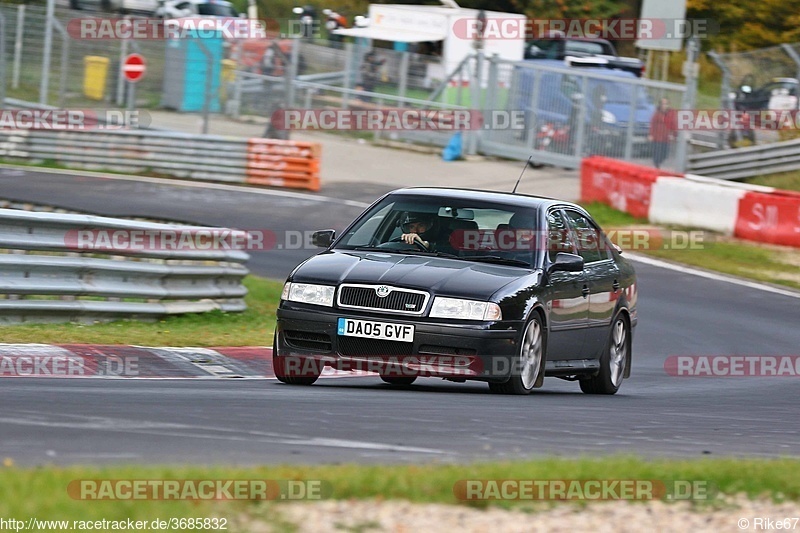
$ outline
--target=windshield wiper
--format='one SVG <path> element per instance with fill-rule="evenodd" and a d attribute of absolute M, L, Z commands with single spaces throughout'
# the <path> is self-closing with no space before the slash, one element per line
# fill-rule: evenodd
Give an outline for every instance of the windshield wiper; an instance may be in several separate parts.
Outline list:
<path fill-rule="evenodd" d="M 531 264 L 525 261 L 509 258 L 504 258 L 499 256 L 487 255 L 482 256 L 477 256 L 465 257 L 461 259 L 469 261 L 492 263 L 514 266 L 523 266 L 521 267 L 531 268 Z"/>

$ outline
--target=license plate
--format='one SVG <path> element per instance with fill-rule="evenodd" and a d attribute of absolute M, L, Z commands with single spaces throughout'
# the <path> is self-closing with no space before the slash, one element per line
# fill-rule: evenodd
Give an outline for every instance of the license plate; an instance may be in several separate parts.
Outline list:
<path fill-rule="evenodd" d="M 345 336 L 351 336 L 403 342 L 413 342 L 414 336 L 414 325 L 409 325 L 342 318 L 338 318 L 338 335 Z"/>

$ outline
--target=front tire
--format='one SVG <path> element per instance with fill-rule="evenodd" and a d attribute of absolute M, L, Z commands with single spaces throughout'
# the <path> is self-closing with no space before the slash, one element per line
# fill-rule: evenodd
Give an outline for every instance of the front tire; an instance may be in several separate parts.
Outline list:
<path fill-rule="evenodd" d="M 581 389 L 584 393 L 613 395 L 618 391 L 622 383 L 628 364 L 631 346 L 630 326 L 626 316 L 620 312 L 614 319 L 607 344 L 600 359 L 600 370 L 596 375 L 579 381 Z"/>
<path fill-rule="evenodd" d="M 511 376 L 505 383 L 489 383 L 489 388 L 492 393 L 502 394 L 525 395 L 530 393 L 533 388 L 541 387 L 544 375 L 545 357 L 546 351 L 544 330 L 540 316 L 536 312 L 533 317 L 527 324 L 522 337 L 518 356 L 514 362 L 514 367 L 511 372 Z"/>
<path fill-rule="evenodd" d="M 297 364 L 294 364 L 284 356 L 279 356 L 277 348 L 277 332 L 276 337 L 273 343 L 273 370 L 276 377 L 280 382 L 291 385 L 302 385 L 306 386 L 311 385 L 321 376 L 321 370 L 318 363 L 311 361 L 311 364 L 306 364 L 306 361 L 298 359 Z M 293 375 L 298 373 L 297 368 L 292 368 L 293 366 L 301 368 L 302 375 Z"/>

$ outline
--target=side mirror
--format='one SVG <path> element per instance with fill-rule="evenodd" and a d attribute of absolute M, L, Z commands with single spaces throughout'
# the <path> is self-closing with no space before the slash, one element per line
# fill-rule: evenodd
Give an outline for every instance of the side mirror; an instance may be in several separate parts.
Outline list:
<path fill-rule="evenodd" d="M 312 235 L 312 245 L 319 247 L 328 248 L 335 239 L 336 232 L 332 228 L 327 230 L 323 230 L 315 231 Z"/>
<path fill-rule="evenodd" d="M 556 257 L 555 262 L 549 267 L 548 272 L 564 271 L 565 272 L 581 272 L 584 267 L 584 261 L 582 257 L 578 255 L 564 252 L 559 252 Z"/>

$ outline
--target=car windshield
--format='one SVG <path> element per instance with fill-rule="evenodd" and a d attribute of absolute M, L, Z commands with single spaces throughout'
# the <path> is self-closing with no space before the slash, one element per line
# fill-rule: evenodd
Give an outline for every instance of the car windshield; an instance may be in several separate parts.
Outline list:
<path fill-rule="evenodd" d="M 610 50 L 606 50 L 602 43 L 587 41 L 567 41 L 565 48 L 566 53 L 598 55 L 606 54 L 610 52 Z"/>
<path fill-rule="evenodd" d="M 198 4 L 198 14 L 204 16 L 232 17 L 236 17 L 239 15 L 230 5 L 215 3 Z"/>
<path fill-rule="evenodd" d="M 532 268 L 537 262 L 537 242 L 535 236 L 540 235 L 534 209 L 499 203 L 470 200 L 395 194 L 388 197 L 375 206 L 344 234 L 334 248 L 341 250 L 367 250 L 426 255 L 435 255 L 463 260 Z M 417 234 L 421 243 L 410 244 L 403 239 L 403 235 Z"/>

